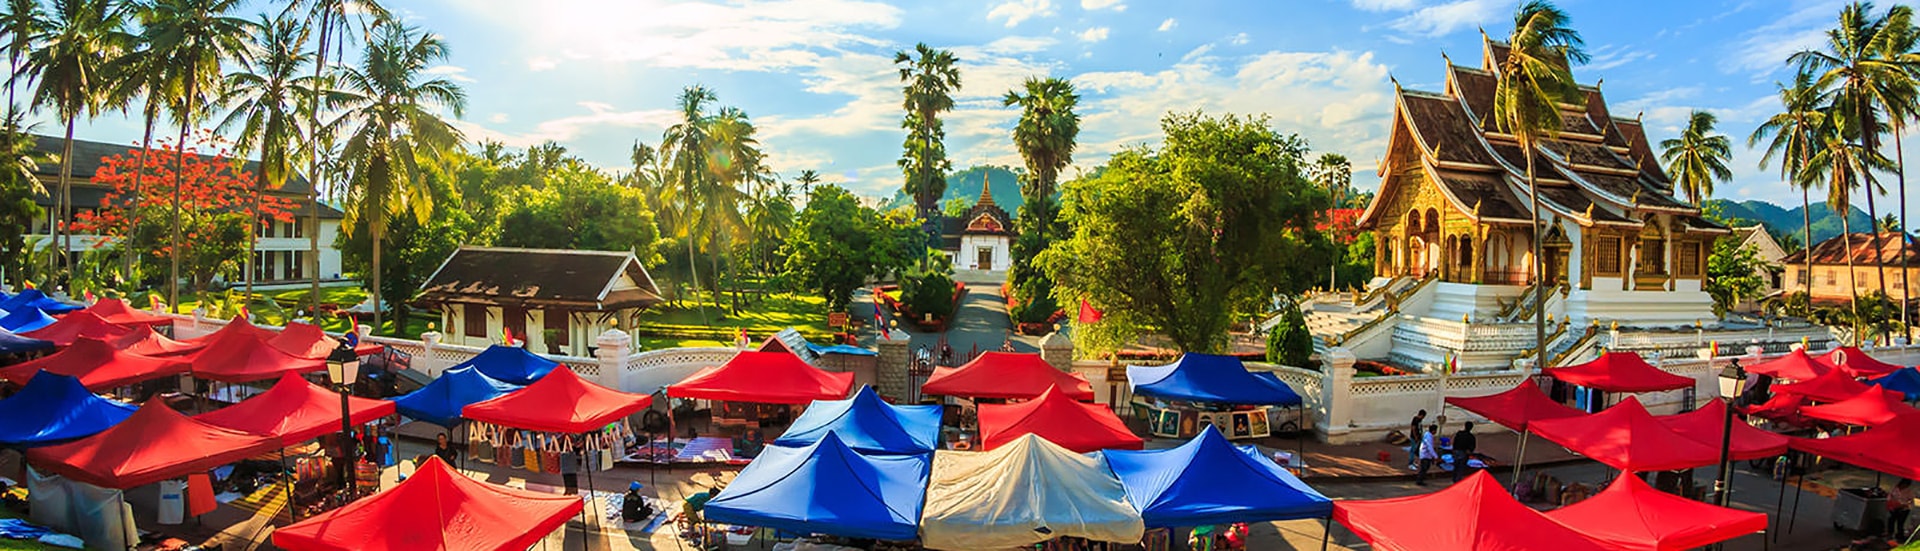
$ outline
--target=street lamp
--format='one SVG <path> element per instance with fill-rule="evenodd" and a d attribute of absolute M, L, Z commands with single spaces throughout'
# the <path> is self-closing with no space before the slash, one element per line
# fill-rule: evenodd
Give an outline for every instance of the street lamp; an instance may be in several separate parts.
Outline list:
<path fill-rule="evenodd" d="M 1744 388 L 1745 372 L 1738 359 L 1733 359 L 1719 376 L 1733 379 L 1734 383 L 1733 395 L 1724 409 L 1723 428 L 1718 477 L 1715 484 L 1716 498 L 1717 504 L 1725 508 L 1730 502 L 1731 469 L 1732 465 L 1730 456 L 1731 434 L 1735 416 L 1735 410 L 1745 405 Z"/>
<path fill-rule="evenodd" d="M 353 487 L 353 471 L 356 467 L 355 458 L 355 443 L 352 433 L 349 399 L 352 384 L 357 380 L 359 373 L 359 358 L 353 347 L 343 340 L 332 350 L 326 359 L 328 378 L 335 386 L 340 395 L 341 405 L 342 448 L 343 464 L 341 468 L 342 491 L 352 492 Z"/>

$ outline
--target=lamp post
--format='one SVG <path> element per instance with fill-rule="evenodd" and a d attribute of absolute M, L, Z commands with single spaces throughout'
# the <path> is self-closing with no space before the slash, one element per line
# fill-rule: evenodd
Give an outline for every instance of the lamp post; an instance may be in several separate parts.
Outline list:
<path fill-rule="evenodd" d="M 341 340 L 340 345 L 331 351 L 326 360 L 326 366 L 329 379 L 335 386 L 340 395 L 341 405 L 342 448 L 343 464 L 341 471 L 342 490 L 351 493 L 354 487 L 353 472 L 357 465 L 355 461 L 355 451 L 356 443 L 353 439 L 349 400 L 352 384 L 357 380 L 359 373 L 359 358 L 353 347 Z"/>
<path fill-rule="evenodd" d="M 1733 395 L 1724 409 L 1724 414 L 1718 476 L 1715 483 L 1716 503 L 1724 508 L 1730 504 L 1731 474 L 1732 461 L 1730 456 L 1731 432 L 1735 416 L 1735 410 L 1744 405 L 1744 382 L 1746 375 L 1738 359 L 1734 359 L 1722 373 L 1721 377 L 1734 379 Z"/>

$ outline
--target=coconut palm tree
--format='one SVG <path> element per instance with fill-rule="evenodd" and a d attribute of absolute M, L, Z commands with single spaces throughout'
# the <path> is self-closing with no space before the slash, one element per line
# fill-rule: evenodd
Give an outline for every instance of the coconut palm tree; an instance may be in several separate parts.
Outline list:
<path fill-rule="evenodd" d="M 716 279 L 721 275 L 719 261 L 721 256 L 732 250 L 733 241 L 747 233 L 749 227 L 739 206 L 752 203 L 754 196 L 742 190 L 742 186 L 757 186 L 772 179 L 763 162 L 764 156 L 755 135 L 757 131 L 744 111 L 734 107 L 722 107 L 710 121 L 709 168 L 715 176 L 697 197 L 701 204 L 702 223 L 710 233 L 710 259 L 714 264 Z M 735 284 L 732 304 L 734 313 L 738 314 L 740 294 Z M 738 282 L 738 269 L 729 262 L 730 281 Z"/>
<path fill-rule="evenodd" d="M 178 304 L 178 282 L 182 245 L 180 237 L 181 196 L 188 133 L 201 117 L 200 108 L 217 96 L 224 62 L 245 56 L 248 37 L 252 34 L 250 21 L 234 15 L 244 5 L 244 0 L 159 0 L 150 6 L 150 19 L 143 22 L 142 39 L 166 65 L 170 81 L 177 82 L 181 92 L 173 114 L 179 126 L 178 146 L 182 149 L 177 157 L 172 202 L 173 222 L 170 232 L 169 304 Z"/>
<path fill-rule="evenodd" d="M 1750 148 L 1771 136 L 1760 163 L 1762 169 L 1777 156 L 1780 160 L 1780 169 L 1783 179 L 1803 192 L 1803 233 L 1801 241 L 1809 253 L 1805 257 L 1805 288 L 1810 294 L 1813 275 L 1810 198 L 1811 190 L 1823 183 L 1811 175 L 1808 166 L 1812 156 L 1825 142 L 1819 138 L 1821 129 L 1831 124 L 1824 108 L 1828 101 L 1827 94 L 1813 85 L 1811 75 L 1799 73 L 1792 86 L 1776 83 L 1777 91 L 1783 110 L 1768 118 L 1749 136 L 1747 143 Z"/>
<path fill-rule="evenodd" d="M 1712 196 L 1714 182 L 1732 179 L 1732 171 L 1725 165 L 1731 154 L 1731 141 L 1727 136 L 1715 133 L 1716 118 L 1711 112 L 1696 110 L 1690 113 L 1688 124 L 1680 137 L 1660 141 L 1662 163 L 1666 163 L 1665 170 L 1687 196 L 1690 202 L 1699 205 Z"/>
<path fill-rule="evenodd" d="M 1570 63 L 1586 63 L 1589 58 L 1580 34 L 1568 26 L 1571 19 L 1565 12 L 1546 0 L 1530 0 L 1518 7 L 1514 17 L 1514 29 L 1508 40 L 1509 52 L 1506 59 L 1497 60 L 1498 78 L 1492 115 L 1498 127 L 1516 138 L 1523 152 L 1533 152 L 1540 140 L 1557 137 L 1562 125 L 1559 104 L 1580 104 L 1584 98 L 1570 72 Z M 1536 181 L 1535 155 L 1527 153 L 1525 166 L 1531 218 L 1536 322 L 1536 361 L 1545 360 L 1545 325 L 1546 277 L 1542 246 L 1545 231 L 1542 227 Z"/>
<path fill-rule="evenodd" d="M 1883 28 L 1874 45 L 1879 57 L 1906 69 L 1909 79 L 1920 78 L 1920 28 L 1915 25 L 1911 6 L 1894 5 L 1884 19 Z M 1920 113 L 1920 94 L 1909 94 L 1887 105 L 1888 116 L 1894 138 L 1896 186 L 1898 195 L 1900 227 L 1905 228 L 1907 221 L 1906 186 L 1903 140 L 1903 131 Z M 1908 327 L 1911 298 L 1910 265 L 1908 255 L 1901 254 L 1901 323 L 1904 333 Z"/>
<path fill-rule="evenodd" d="M 1080 118 L 1075 111 L 1079 97 L 1070 81 L 1059 78 L 1030 78 L 1023 82 L 1024 95 L 1021 90 L 1009 90 L 1002 99 L 1003 106 L 1020 106 L 1023 112 L 1013 131 L 1014 144 L 1024 159 L 1028 175 L 1023 180 L 1024 205 L 1045 208 L 1057 188 L 1059 172 L 1070 164 L 1075 150 Z M 1044 231 L 1053 221 L 1053 212 L 1043 210 L 1036 228 L 1027 231 L 1040 231 L 1044 242 Z"/>
<path fill-rule="evenodd" d="M 925 229 L 933 231 L 932 221 L 939 213 L 939 202 L 944 193 L 946 172 L 952 168 L 944 147 L 944 130 L 940 115 L 954 107 L 952 95 L 961 88 L 961 80 L 957 66 L 958 58 L 948 50 L 931 48 L 924 43 L 916 44 L 913 54 L 906 51 L 896 52 L 895 63 L 899 68 L 900 81 L 905 83 L 903 108 L 908 112 L 901 126 L 908 130 L 903 157 L 897 162 L 905 173 L 905 190 L 914 200 Z"/>
<path fill-rule="evenodd" d="M 39 0 L 7 0 L 4 7 L 5 12 L 0 14 L 0 34 L 5 37 L 9 63 L 7 87 L 7 116 L 10 120 L 16 112 L 15 100 L 16 84 L 12 78 L 21 71 L 23 58 L 31 49 L 35 37 L 41 33 L 46 25 L 46 14 Z"/>
<path fill-rule="evenodd" d="M 359 63 L 339 70 L 340 116 L 327 126 L 345 139 L 340 158 L 346 175 L 347 216 L 342 231 L 353 231 L 357 224 L 365 222 L 372 241 L 371 283 L 376 328 L 382 327 L 381 256 L 384 236 L 390 217 L 407 213 L 423 221 L 431 214 L 432 202 L 422 163 L 436 163 L 459 148 L 464 136 L 440 115 L 445 110 L 457 116 L 463 115 L 467 99 L 464 91 L 451 80 L 430 77 L 425 71 L 449 56 L 443 38 L 397 22 L 383 22 L 376 26 Z M 405 321 L 396 320 L 396 328 Z"/>
<path fill-rule="evenodd" d="M 55 0 L 44 28 L 31 42 L 39 44 L 28 56 L 19 76 L 26 76 L 29 82 L 36 82 L 33 104 L 50 109 L 66 125 L 60 162 L 61 166 L 56 199 L 57 211 L 52 229 L 66 240 L 57 246 L 60 263 L 65 266 L 70 259 L 71 235 L 65 228 L 72 214 L 71 195 L 72 150 L 74 128 L 79 117 L 96 117 L 107 105 L 105 100 L 111 97 L 112 83 L 107 67 L 108 61 L 123 54 L 132 40 L 125 30 L 127 11 L 111 0 Z"/>
<path fill-rule="evenodd" d="M 0 125 L 0 197 L 0 217 L 19 222 L 0 225 L 0 282 L 25 280 L 24 274 L 18 270 L 30 254 L 25 236 L 31 231 L 31 219 L 37 209 L 30 197 L 46 192 L 37 175 L 41 163 L 52 161 L 49 156 L 38 150 L 31 128 L 23 125 L 25 114 L 17 111 L 11 113 Z"/>
<path fill-rule="evenodd" d="M 821 180 L 817 171 L 811 169 L 807 169 L 801 171 L 794 181 L 801 185 L 800 197 L 805 198 L 809 196 L 813 185 L 818 184 Z"/>
<path fill-rule="evenodd" d="M 708 168 L 709 120 L 706 104 L 718 100 L 711 90 L 699 85 L 684 88 L 678 100 L 682 120 L 664 131 L 661 148 L 664 157 L 668 158 L 669 202 L 678 208 L 676 216 L 680 222 L 676 236 L 686 241 L 690 278 L 688 286 L 696 296 L 694 301 L 701 312 L 703 324 L 707 324 L 704 306 L 698 306 L 699 279 L 697 269 L 695 243 L 701 203 L 697 198 L 717 179 Z"/>
<path fill-rule="evenodd" d="M 278 16 L 259 15 L 248 54 L 240 59 L 240 69 L 227 75 L 223 84 L 226 91 L 219 103 L 233 105 L 233 109 L 218 126 L 223 132 L 238 129 L 236 152 L 242 156 L 257 153 L 260 164 L 253 183 L 257 211 L 258 194 L 284 185 L 292 172 L 297 148 L 304 141 L 298 119 L 298 91 L 312 81 L 301 72 L 313 56 L 304 50 L 306 31 L 298 21 L 281 12 Z M 254 226 L 249 233 L 245 271 L 246 294 L 252 296 L 255 271 L 252 243 L 260 231 Z"/>
<path fill-rule="evenodd" d="M 1316 159 L 1311 171 L 1316 180 L 1332 194 L 1334 208 L 1343 208 L 1351 190 L 1350 186 L 1352 172 L 1351 163 L 1346 156 L 1336 153 L 1325 153 Z"/>
<path fill-rule="evenodd" d="M 323 76 L 329 69 L 329 48 L 336 50 L 333 60 L 336 64 L 344 59 L 344 48 L 353 33 L 348 33 L 349 23 L 358 21 L 361 39 L 367 38 L 376 22 L 390 20 L 392 14 L 375 0 L 295 0 L 287 5 L 286 12 L 302 14 L 307 32 L 317 34 L 313 75 L 313 87 L 307 90 L 305 110 L 309 139 L 306 157 L 308 161 L 309 200 L 313 207 L 309 214 L 309 250 L 307 270 L 311 274 L 310 305 L 316 314 L 321 300 L 319 221 L 323 166 L 338 165 L 336 160 L 323 161 L 322 142 L 327 142 L 319 116 L 326 102 L 323 98 L 332 88 Z"/>
<path fill-rule="evenodd" d="M 1832 120 L 1815 135 L 1822 143 L 1809 159 L 1806 168 L 1809 177 L 1825 180 L 1829 192 L 1828 201 L 1831 210 L 1841 213 L 1844 241 L 1851 248 L 1853 236 L 1848 215 L 1851 211 L 1851 196 L 1855 189 L 1868 181 L 1868 174 L 1874 170 L 1889 170 L 1893 164 L 1883 156 L 1857 141 L 1849 139 L 1844 124 Z M 1849 250 L 1846 255 L 1848 264 L 1848 287 L 1852 296 L 1851 303 L 1856 321 L 1855 344 L 1861 342 L 1857 322 L 1859 318 L 1859 295 L 1855 275 L 1854 255 Z M 1879 265 L 1880 249 L 1875 245 L 1875 262 Z M 1870 236 L 1870 241 L 1877 244 L 1877 239 Z"/>

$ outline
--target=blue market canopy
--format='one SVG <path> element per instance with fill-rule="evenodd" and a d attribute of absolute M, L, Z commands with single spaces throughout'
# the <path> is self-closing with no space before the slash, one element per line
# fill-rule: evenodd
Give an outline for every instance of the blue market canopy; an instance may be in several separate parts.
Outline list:
<path fill-rule="evenodd" d="M 1327 517 L 1334 508 L 1331 501 L 1261 454 L 1253 446 L 1235 446 L 1210 425 L 1190 441 L 1174 448 L 1142 451 L 1103 450 L 1106 462 L 1125 487 L 1129 501 L 1140 511 L 1147 527 L 1182 527 Z"/>
<path fill-rule="evenodd" d="M 36 308 L 51 314 L 61 314 L 81 310 L 86 308 L 82 305 L 57 300 L 47 296 L 37 289 L 27 289 L 0 302 L 0 310 L 11 312 L 26 307 Z"/>
<path fill-rule="evenodd" d="M 23 333 L 38 330 L 54 324 L 57 320 L 41 310 L 30 306 L 22 306 L 15 309 L 6 310 L 7 314 L 0 318 L 0 329 L 15 333 Z"/>
<path fill-rule="evenodd" d="M 86 389 L 76 378 L 42 371 L 32 378 L 19 393 L 0 401 L 0 419 L 6 419 L 6 423 L 0 423 L 0 444 L 15 446 L 36 446 L 87 437 L 103 431 L 123 421 L 136 410 L 134 406 L 102 398 Z"/>
<path fill-rule="evenodd" d="M 878 356 L 877 351 L 867 349 L 855 346 L 842 344 L 826 346 L 808 343 L 808 347 L 815 355 L 834 354 L 838 354 L 860 356 Z"/>
<path fill-rule="evenodd" d="M 500 345 L 493 345 L 467 361 L 454 366 L 455 369 L 468 366 L 476 367 L 481 373 L 499 381 L 522 386 L 530 384 L 543 377 L 557 367 L 558 363 L 530 352 L 522 348 Z"/>
<path fill-rule="evenodd" d="M 43 340 L 20 336 L 0 328 L 0 354 L 14 354 L 27 353 L 51 349 L 55 347 L 54 343 Z"/>
<path fill-rule="evenodd" d="M 1128 377 L 1134 394 L 1170 400 L 1228 404 L 1293 406 L 1302 404 L 1303 400 L 1295 391 L 1270 374 L 1255 374 L 1247 371 L 1239 358 L 1207 354 L 1187 353 L 1171 364 L 1160 366 L 1128 366 Z"/>
<path fill-rule="evenodd" d="M 492 399 L 517 390 L 522 387 L 491 378 L 471 365 L 447 370 L 434 380 L 420 389 L 393 399 L 398 411 L 405 416 L 450 428 L 462 421 L 461 411 L 468 405 Z"/>
<path fill-rule="evenodd" d="M 882 454 L 921 454 L 933 451 L 937 447 L 943 406 L 937 405 L 896 406 L 886 403 L 869 387 L 862 387 L 852 398 L 841 400 L 817 400 L 812 403 L 773 445 L 804 448 L 834 434 L 847 446 L 863 453 Z"/>
<path fill-rule="evenodd" d="M 1879 386 L 1888 390 L 1903 393 L 1907 401 L 1913 401 L 1920 398 L 1920 368 L 1908 367 L 1880 377 L 1868 380 L 1868 384 Z"/>
<path fill-rule="evenodd" d="M 707 520 L 796 532 L 908 542 L 918 538 L 918 525 L 930 470 L 930 454 L 906 455 L 867 455 L 850 448 L 830 432 L 811 445 L 802 448 L 768 447 L 704 508 Z"/>

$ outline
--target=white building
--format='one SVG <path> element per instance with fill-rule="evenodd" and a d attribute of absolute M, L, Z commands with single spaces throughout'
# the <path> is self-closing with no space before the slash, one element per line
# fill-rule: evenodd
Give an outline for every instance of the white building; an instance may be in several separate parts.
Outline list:
<path fill-rule="evenodd" d="M 1007 212 L 994 203 L 989 183 L 983 182 L 982 192 L 976 203 L 963 217 L 947 219 L 942 234 L 942 248 L 952 261 L 954 270 L 1006 271 L 1011 267 L 1011 243 L 1014 232 L 1010 217 Z"/>
<path fill-rule="evenodd" d="M 505 341 L 508 332 L 536 353 L 582 356 L 592 354 L 597 337 L 612 328 L 633 328 L 641 311 L 662 301 L 656 285 L 640 262 L 629 252 L 464 247 L 451 254 L 421 288 L 416 303 L 439 312 L 444 343 L 480 347 Z"/>

